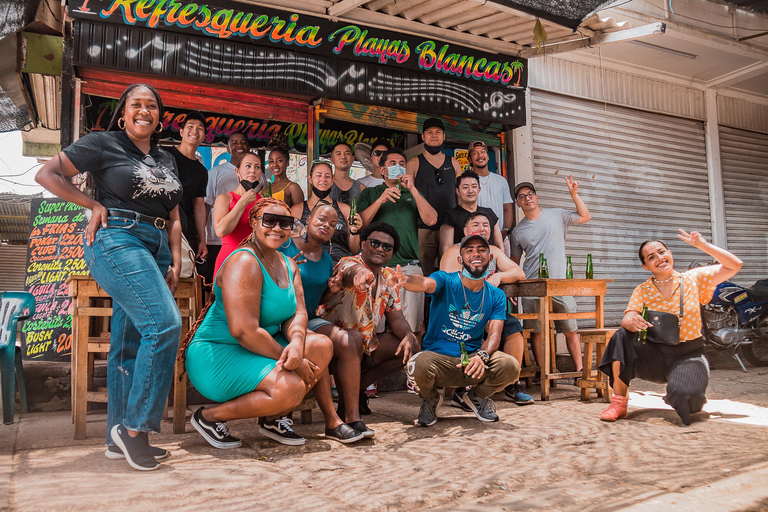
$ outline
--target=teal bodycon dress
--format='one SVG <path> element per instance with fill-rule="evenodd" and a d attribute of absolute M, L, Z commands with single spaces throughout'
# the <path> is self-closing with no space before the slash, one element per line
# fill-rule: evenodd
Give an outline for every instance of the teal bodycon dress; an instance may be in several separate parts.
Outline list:
<path fill-rule="evenodd" d="M 276 360 L 256 354 L 246 349 L 230 334 L 220 288 L 214 279 L 213 292 L 216 298 L 186 350 L 186 368 L 189 379 L 197 390 L 208 399 L 218 402 L 225 402 L 253 391 L 276 365 Z M 286 262 L 290 284 L 287 288 L 280 288 L 273 280 L 259 260 L 263 276 L 259 324 L 283 346 L 287 346 L 288 342 L 280 330 L 281 324 L 295 313 L 297 303 L 293 283 L 293 273 L 288 257 L 278 253 Z M 248 251 L 259 261 L 252 249 L 244 248 L 234 251 L 229 257 L 241 251 Z"/>

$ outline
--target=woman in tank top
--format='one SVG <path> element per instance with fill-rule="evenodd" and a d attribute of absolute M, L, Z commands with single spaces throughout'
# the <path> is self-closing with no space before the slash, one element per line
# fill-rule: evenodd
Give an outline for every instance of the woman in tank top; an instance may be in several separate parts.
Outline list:
<path fill-rule="evenodd" d="M 334 207 L 338 214 L 338 218 L 334 234 L 329 242 L 323 244 L 323 248 L 332 257 L 334 265 L 343 257 L 356 254 L 360 248 L 358 232 L 362 227 L 362 219 L 358 214 L 355 218 L 355 223 L 350 227 L 348 223 L 350 209 L 348 205 L 329 198 L 333 178 L 333 174 L 330 162 L 324 159 L 313 161 L 309 171 L 310 175 L 311 192 L 308 200 L 291 208 L 292 215 L 298 218 L 306 225 L 310 213 L 320 201 L 324 202 Z"/>
<path fill-rule="evenodd" d="M 237 178 L 240 183 L 236 189 L 229 193 L 219 195 L 216 199 L 213 210 L 213 223 L 216 234 L 222 239 L 222 246 L 214 264 L 214 277 L 224 261 L 239 245 L 252 231 L 248 221 L 248 215 L 253 205 L 262 197 L 254 189 L 262 174 L 262 162 L 258 155 L 251 153 L 245 153 L 239 160 L 233 163 L 236 167 Z"/>
<path fill-rule="evenodd" d="M 289 163 L 289 155 L 287 147 L 280 144 L 273 147 L 268 148 L 270 151 L 268 159 L 268 166 L 273 179 L 271 187 L 272 191 L 272 197 L 285 202 L 290 208 L 295 204 L 299 204 L 304 200 L 304 195 L 300 186 L 294 182 L 289 180 L 286 173 Z"/>

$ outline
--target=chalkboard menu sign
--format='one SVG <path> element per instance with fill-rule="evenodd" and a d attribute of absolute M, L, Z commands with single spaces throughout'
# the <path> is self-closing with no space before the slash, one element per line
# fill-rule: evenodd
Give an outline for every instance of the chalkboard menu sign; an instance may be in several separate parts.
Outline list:
<path fill-rule="evenodd" d="M 25 359 L 61 361 L 69 360 L 72 344 L 71 316 L 68 312 L 70 303 L 66 281 L 70 275 L 89 274 L 83 256 L 83 233 L 87 224 L 86 209 L 72 203 L 58 199 L 37 198 L 32 200 L 31 207 L 29 243 L 28 247 L 25 289 L 36 297 L 36 314 L 23 325 L 23 355 Z"/>

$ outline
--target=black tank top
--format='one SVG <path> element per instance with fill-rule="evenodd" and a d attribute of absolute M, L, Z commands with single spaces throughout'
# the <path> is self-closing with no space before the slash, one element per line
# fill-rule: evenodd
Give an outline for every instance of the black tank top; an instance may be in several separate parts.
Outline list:
<path fill-rule="evenodd" d="M 436 168 L 426 160 L 422 153 L 418 158 L 419 165 L 414 182 L 418 191 L 436 211 L 438 216 L 437 223 L 433 226 L 427 226 L 419 217 L 418 228 L 439 229 L 443 223 L 447 212 L 456 206 L 455 184 L 456 178 L 455 171 L 450 157 L 444 154 L 444 161 L 440 169 Z"/>
<path fill-rule="evenodd" d="M 348 223 L 337 202 L 334 199 L 331 204 L 338 214 L 338 218 L 334 234 L 329 242 L 322 243 L 323 250 L 331 256 L 333 261 L 334 265 L 343 257 L 352 255 L 348 246 Z M 306 225 L 308 219 L 311 212 L 308 206 L 308 202 L 304 201 L 301 222 Z M 327 201 L 320 201 L 327 204 Z"/>

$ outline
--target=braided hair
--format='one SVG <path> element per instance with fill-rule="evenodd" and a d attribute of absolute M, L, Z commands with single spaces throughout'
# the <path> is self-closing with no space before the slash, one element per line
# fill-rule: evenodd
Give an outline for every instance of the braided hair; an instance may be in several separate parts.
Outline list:
<path fill-rule="evenodd" d="M 215 295 L 211 293 L 208 300 L 196 320 L 190 327 L 184 338 L 181 342 L 177 359 L 184 362 L 186 358 L 186 350 L 210 308 L 215 300 Z M 291 212 L 286 203 L 270 197 L 260 198 L 251 209 L 248 216 L 248 222 L 252 225 L 254 220 L 269 206 L 279 206 Z M 241 248 L 255 241 L 254 236 L 252 232 L 237 246 Z"/>

